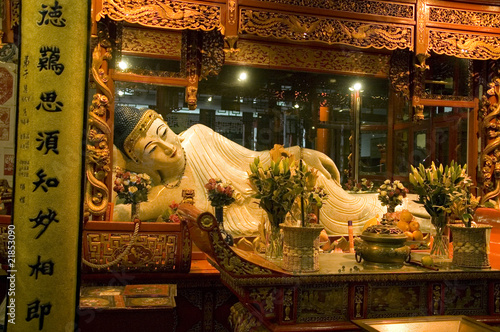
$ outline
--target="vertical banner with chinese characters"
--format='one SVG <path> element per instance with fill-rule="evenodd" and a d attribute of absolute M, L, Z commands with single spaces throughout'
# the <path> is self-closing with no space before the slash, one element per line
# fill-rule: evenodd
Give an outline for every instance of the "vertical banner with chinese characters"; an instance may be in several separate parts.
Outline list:
<path fill-rule="evenodd" d="M 89 36 L 89 1 L 61 0 L 23 0 L 21 7 L 18 116 L 16 154 L 14 211 L 12 233 L 12 258 L 9 262 L 8 306 L 6 320 L 8 331 L 74 331 L 77 297 L 79 250 L 79 235 L 82 216 L 82 195 L 84 128 Z"/>

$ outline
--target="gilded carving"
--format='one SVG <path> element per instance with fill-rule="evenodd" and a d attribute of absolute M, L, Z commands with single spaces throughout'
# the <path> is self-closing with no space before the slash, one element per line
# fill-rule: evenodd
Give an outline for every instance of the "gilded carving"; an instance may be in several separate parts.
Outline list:
<path fill-rule="evenodd" d="M 291 314 L 293 314 L 293 288 L 289 288 L 284 290 L 283 301 L 283 320 L 286 321 L 290 321 L 291 319 Z"/>
<path fill-rule="evenodd" d="M 489 88 L 487 91 L 487 96 L 483 96 L 480 105 L 479 113 L 480 123 L 480 131 L 485 137 L 484 147 L 481 153 L 480 158 L 481 175 L 482 181 L 478 181 L 481 185 L 483 193 L 481 200 L 482 203 L 492 199 L 498 200 L 498 196 L 500 193 L 500 105 L 498 101 L 500 97 L 500 79 L 496 78 L 493 82 L 489 83 Z"/>
<path fill-rule="evenodd" d="M 246 9 L 242 9 L 240 13 L 240 32 L 264 37 L 271 37 L 302 42 L 319 42 L 329 44 L 343 44 L 362 48 L 395 49 L 413 48 L 413 27 L 409 26 L 392 24 L 374 24 L 328 18 L 319 18 L 314 16 L 296 15 L 273 12 L 269 12 Z"/>
<path fill-rule="evenodd" d="M 441 311 L 441 305 L 442 297 L 441 292 L 442 294 L 442 288 L 440 284 L 436 284 L 432 285 L 432 307 L 433 315 L 439 315 Z"/>
<path fill-rule="evenodd" d="M 141 29 L 128 27 L 124 27 L 122 34 L 122 52 L 126 53 L 127 52 L 148 56 L 153 55 L 159 55 L 171 58 L 181 58 L 181 43 L 182 35 L 178 32 L 167 31 L 163 30 L 145 29 Z"/>
<path fill-rule="evenodd" d="M 360 285 L 358 286 L 355 286 L 354 293 L 354 303 L 355 307 L 354 316 L 356 318 L 362 318 L 363 316 L 364 293 L 364 291 L 365 286 Z"/>
<path fill-rule="evenodd" d="M 408 4 L 386 3 L 380 1 L 358 0 L 357 1 L 347 0 L 298 0 L 259 0 L 263 2 L 278 3 L 282 4 L 316 8 L 366 14 L 373 14 L 379 16 L 386 16 L 410 19 L 414 19 L 414 4 Z"/>
<path fill-rule="evenodd" d="M 494 287 L 494 295 L 493 293 L 494 301 L 494 313 L 496 314 L 500 313 L 500 284 L 498 283 L 496 283 Z"/>
<path fill-rule="evenodd" d="M 407 50 L 396 50 L 393 54 L 391 58 L 390 76 L 389 76 L 391 84 L 395 91 L 400 92 L 408 99 L 410 98 L 410 59 L 411 53 Z"/>
<path fill-rule="evenodd" d="M 430 30 L 429 33 L 429 49 L 439 54 L 444 54 L 455 57 L 479 60 L 496 59 L 500 59 L 500 37 L 491 35 L 492 36 L 472 34 L 457 32 Z"/>
<path fill-rule="evenodd" d="M 266 317 L 275 317 L 276 288 L 268 287 L 259 287 L 261 288 L 251 289 L 249 293 L 249 297 L 253 304 L 257 305 L 260 309 L 261 313 Z"/>
<path fill-rule="evenodd" d="M 481 27 L 496 28 L 500 28 L 500 18 L 498 13 L 486 12 L 481 12 L 438 7 L 429 7 L 429 21 L 432 22 L 463 25 Z"/>
<path fill-rule="evenodd" d="M 228 0 L 228 23 L 232 25 L 234 25 L 236 22 L 236 0 Z"/>
<path fill-rule="evenodd" d="M 175 252 L 178 239 L 176 235 L 166 234 L 143 234 L 138 236 L 128 255 L 112 268 L 117 270 L 124 271 L 140 270 L 141 271 L 173 271 L 175 267 Z M 86 241 L 88 253 L 88 260 L 94 264 L 104 264 L 113 260 L 120 255 L 127 246 L 131 240 L 133 235 L 129 233 L 88 232 L 86 236 Z"/>
<path fill-rule="evenodd" d="M 221 7 L 216 5 L 208 5 L 177 1 L 167 0 L 102 0 L 102 11 L 97 15 L 97 20 L 106 16 L 115 21 L 124 21 L 149 27 L 182 30 L 186 29 L 193 30 L 209 31 L 216 29 L 223 31 L 223 27 L 221 21 Z"/>
<path fill-rule="evenodd" d="M 203 33 L 202 39 L 201 60 L 200 80 L 207 78 L 209 76 L 215 76 L 219 74 L 222 68 L 224 61 L 224 40 L 222 36 L 219 31 L 211 31 Z"/>
<path fill-rule="evenodd" d="M 20 16 L 20 6 L 21 0 L 11 0 L 10 3 L 11 16 L 10 23 L 10 27 L 11 29 L 17 26 L 19 26 Z"/>
<path fill-rule="evenodd" d="M 106 30 L 101 25 L 100 37 L 98 42 L 93 51 L 92 58 L 92 75 L 93 79 L 96 83 L 98 92 L 93 96 L 93 100 L 89 110 L 89 116 L 87 132 L 87 157 L 85 165 L 87 179 L 85 197 L 85 213 L 87 219 L 91 215 L 101 217 L 106 213 L 108 207 L 109 197 L 109 190 L 105 182 L 107 176 L 110 170 L 110 153 L 109 142 L 111 138 L 111 130 L 107 122 L 107 116 L 109 113 L 109 107 L 113 100 L 113 94 L 107 85 L 108 79 L 107 73 L 104 68 L 106 63 L 111 59 L 111 48 Z"/>
<path fill-rule="evenodd" d="M 426 15 L 426 5 L 425 1 L 420 1 L 418 2 L 417 13 L 417 37 L 418 39 L 417 44 L 420 45 L 424 45 L 426 40 L 425 39 L 425 31 L 427 18 Z"/>
<path fill-rule="evenodd" d="M 228 320 L 234 332 L 246 332 L 250 331 L 257 332 L 265 332 L 269 331 L 260 321 L 245 308 L 241 302 L 238 302 L 230 308 L 230 314 Z"/>
<path fill-rule="evenodd" d="M 359 52 L 345 52 L 336 50 L 332 50 L 309 48 L 305 46 L 295 45 L 296 46 L 261 43 L 251 41 L 241 40 L 238 43 L 239 52 L 231 53 L 226 53 L 225 64 L 236 64 L 252 66 L 267 66 L 286 67 L 291 69 L 306 70 L 311 70 L 323 72 L 341 72 L 355 74 L 365 73 L 369 75 L 376 75 L 382 77 L 388 77 L 390 69 L 390 56 L 381 54 L 371 54 Z"/>

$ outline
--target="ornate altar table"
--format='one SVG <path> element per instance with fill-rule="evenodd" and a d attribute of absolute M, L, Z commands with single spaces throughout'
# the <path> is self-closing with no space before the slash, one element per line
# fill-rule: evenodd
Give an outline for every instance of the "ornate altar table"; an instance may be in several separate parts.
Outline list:
<path fill-rule="evenodd" d="M 444 315 L 466 315 L 488 324 L 495 325 L 500 324 L 500 270 L 459 269 L 449 265 L 440 267 L 438 271 L 411 265 L 406 265 L 400 268 L 382 268 L 356 263 L 354 254 L 320 254 L 320 271 L 312 273 L 291 274 L 283 270 L 280 266 L 254 253 L 227 246 L 220 234 L 215 218 L 208 212 L 201 213 L 186 206 L 182 208 L 193 240 L 209 257 L 209 261 L 220 271 L 221 279 L 239 299 L 239 303 L 233 307 L 230 320 L 235 331 L 265 330 L 278 331 L 324 331 L 359 330 L 350 320 L 356 319 Z"/>

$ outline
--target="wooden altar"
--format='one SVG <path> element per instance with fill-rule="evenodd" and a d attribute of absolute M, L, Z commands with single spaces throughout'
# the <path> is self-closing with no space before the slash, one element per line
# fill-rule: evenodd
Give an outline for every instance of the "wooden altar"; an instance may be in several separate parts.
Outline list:
<path fill-rule="evenodd" d="M 491 325 L 500 325 L 500 271 L 495 269 L 480 270 L 456 268 L 444 262 L 438 271 L 408 264 L 399 268 L 383 268 L 357 263 L 353 254 L 320 254 L 320 271 L 312 273 L 291 274 L 281 268 L 279 262 L 271 262 L 254 253 L 227 246 L 220 234 L 215 217 L 207 212 L 201 213 L 191 206 L 181 205 L 180 210 L 184 213 L 193 241 L 209 256 L 209 260 L 220 272 L 221 280 L 240 300 L 233 308 L 229 319 L 235 331 L 311 331 L 322 331 L 359 330 L 350 320 L 373 318 L 431 316 L 438 315 L 465 315 Z"/>

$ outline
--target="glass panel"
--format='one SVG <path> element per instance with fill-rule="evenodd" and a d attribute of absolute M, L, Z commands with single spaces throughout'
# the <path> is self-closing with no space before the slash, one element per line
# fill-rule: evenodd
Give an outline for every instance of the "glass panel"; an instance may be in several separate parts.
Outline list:
<path fill-rule="evenodd" d="M 176 60 L 153 58 L 134 56 L 129 56 L 123 55 L 117 65 L 116 69 L 118 72 L 131 73 L 149 76 L 172 77 L 180 77 L 180 61 Z"/>
<path fill-rule="evenodd" d="M 365 175 L 372 175 L 384 173 L 386 169 L 386 155 L 387 131 L 363 131 L 360 136 L 360 166 L 359 173 Z"/>
<path fill-rule="evenodd" d="M 430 165 L 430 156 L 427 150 L 426 142 L 427 140 L 427 134 L 425 130 L 421 130 L 423 131 L 418 131 L 414 133 L 413 151 L 413 155 L 411 159 L 412 161 L 412 165 L 416 166 L 422 163 L 427 166 Z"/>
<path fill-rule="evenodd" d="M 449 147 L 450 144 L 449 139 L 449 127 L 443 127 L 441 128 L 436 128 L 435 135 L 435 163 L 437 164 L 441 163 L 444 164 L 448 164 L 449 160 L 449 152 L 450 154 Z"/>
<path fill-rule="evenodd" d="M 458 132 L 457 157 L 457 162 L 462 165 L 467 163 L 468 135 L 468 124 L 466 120 L 462 118 L 459 122 L 458 128 Z"/>
<path fill-rule="evenodd" d="M 393 165 L 395 175 L 400 175 L 407 176 L 409 171 L 408 164 L 409 146 L 408 137 L 408 129 L 403 130 L 395 131 L 394 136 L 394 167 Z"/>
<path fill-rule="evenodd" d="M 363 85 L 363 89 L 360 94 L 361 98 L 361 105 L 360 109 L 361 113 L 360 120 L 362 125 L 369 124 L 374 124 L 387 125 L 388 105 L 389 100 L 387 86 L 385 85 L 381 85 L 380 82 L 366 81 Z"/>
<path fill-rule="evenodd" d="M 410 122 L 412 119 L 412 112 L 411 101 L 406 98 L 404 98 L 402 94 L 400 93 L 399 93 L 395 95 L 394 102 L 394 115 L 395 113 L 394 121 L 397 123 L 406 122 Z"/>
<path fill-rule="evenodd" d="M 470 60 L 442 55 L 433 54 L 430 58 L 425 61 L 429 68 L 426 72 L 425 83 L 425 93 L 430 96 L 427 97 L 432 99 L 432 96 L 471 96 L 470 67 Z"/>

